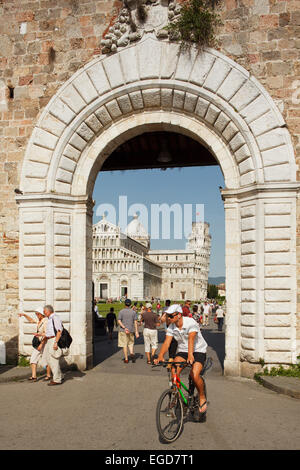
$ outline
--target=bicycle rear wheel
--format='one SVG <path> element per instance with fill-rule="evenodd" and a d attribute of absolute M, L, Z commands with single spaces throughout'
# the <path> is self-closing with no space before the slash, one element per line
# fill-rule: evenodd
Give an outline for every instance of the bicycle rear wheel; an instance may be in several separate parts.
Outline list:
<path fill-rule="evenodd" d="M 166 389 L 162 394 L 158 401 L 156 412 L 156 421 L 158 432 L 160 437 L 164 442 L 169 443 L 174 442 L 179 436 L 181 432 L 183 424 L 183 408 L 181 400 L 177 391 L 175 391 L 172 389 Z"/>

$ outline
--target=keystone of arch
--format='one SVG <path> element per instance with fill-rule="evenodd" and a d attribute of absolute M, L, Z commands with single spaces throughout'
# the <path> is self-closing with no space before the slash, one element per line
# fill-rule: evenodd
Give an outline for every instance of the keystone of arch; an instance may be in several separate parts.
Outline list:
<path fill-rule="evenodd" d="M 189 53 L 183 53 L 177 45 L 147 37 L 138 44 L 126 48 L 111 56 L 100 56 L 74 74 L 49 102 L 39 119 L 30 139 L 23 164 L 20 187 L 26 193 L 41 193 L 54 192 L 64 194 L 74 194 L 73 184 L 77 170 L 93 142 L 118 123 L 131 117 L 141 116 L 149 111 L 159 111 L 188 116 L 206 127 L 219 138 L 233 156 L 232 163 L 237 168 L 238 180 L 227 181 L 228 187 L 245 187 L 254 184 L 295 181 L 296 169 L 291 140 L 282 117 L 271 98 L 259 83 L 243 68 L 218 52 L 210 49 L 200 52 L 194 47 Z"/>

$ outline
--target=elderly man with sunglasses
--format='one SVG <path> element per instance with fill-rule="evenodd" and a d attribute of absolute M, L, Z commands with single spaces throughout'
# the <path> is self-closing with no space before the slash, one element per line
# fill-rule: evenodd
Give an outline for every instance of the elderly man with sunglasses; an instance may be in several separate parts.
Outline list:
<path fill-rule="evenodd" d="M 207 343 L 202 336 L 199 326 L 194 319 L 187 317 L 183 317 L 182 312 L 182 306 L 175 304 L 166 309 L 165 313 L 170 321 L 170 323 L 166 333 L 166 337 L 157 359 L 153 362 L 156 364 L 163 361 L 164 357 L 170 346 L 173 338 L 178 342 L 177 354 L 173 362 L 187 362 L 192 365 L 190 376 L 196 386 L 199 396 L 199 419 L 203 418 L 207 410 L 207 405 L 203 380 L 200 374 L 204 366 L 206 358 Z M 177 375 L 180 375 L 181 367 L 177 366 Z M 174 371 L 172 376 L 175 376 Z"/>

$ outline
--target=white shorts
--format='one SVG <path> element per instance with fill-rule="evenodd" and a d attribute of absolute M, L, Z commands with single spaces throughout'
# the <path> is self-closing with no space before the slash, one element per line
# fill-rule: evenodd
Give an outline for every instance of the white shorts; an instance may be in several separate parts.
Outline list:
<path fill-rule="evenodd" d="M 45 347 L 41 350 L 43 351 L 38 351 L 37 349 L 33 348 L 33 349 L 30 360 L 30 364 L 36 364 L 40 361 L 40 365 L 44 367 L 46 364 L 47 366 L 47 361 L 46 356 L 44 352 L 45 351 Z"/>
<path fill-rule="evenodd" d="M 158 335 L 157 330 L 153 330 L 146 328 L 144 328 L 143 334 L 144 338 L 145 350 L 146 354 L 147 352 L 150 353 L 151 351 L 151 349 L 157 349 L 158 345 Z"/>

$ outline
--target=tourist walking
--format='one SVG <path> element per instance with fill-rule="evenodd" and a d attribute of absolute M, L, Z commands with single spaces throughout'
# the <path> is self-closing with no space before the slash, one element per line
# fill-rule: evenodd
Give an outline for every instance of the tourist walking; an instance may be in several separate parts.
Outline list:
<path fill-rule="evenodd" d="M 146 303 L 146 311 L 142 314 L 141 321 L 144 325 L 144 329 L 143 333 L 144 339 L 145 351 L 147 358 L 147 364 L 151 364 L 154 360 L 154 356 L 158 346 L 158 335 L 157 328 L 160 324 L 159 317 L 156 313 L 152 311 L 152 307 L 151 303 Z"/>
<path fill-rule="evenodd" d="M 208 302 L 206 301 L 205 300 L 203 307 L 203 326 L 208 326 L 209 324 L 209 316 L 211 315 L 212 311 L 210 306 Z"/>
<path fill-rule="evenodd" d="M 137 315 L 138 309 L 138 302 L 135 302 L 132 307 L 132 308 L 136 313 Z"/>
<path fill-rule="evenodd" d="M 106 323 L 108 331 L 108 335 L 110 340 L 113 340 L 113 334 L 114 326 L 118 326 L 117 320 L 116 316 L 114 312 L 114 308 L 112 307 L 111 307 L 109 312 L 106 317 Z"/>
<path fill-rule="evenodd" d="M 185 303 L 182 308 L 182 316 L 187 317 L 191 317 L 190 306 L 191 308 L 191 302 L 190 300 L 186 300 Z"/>
<path fill-rule="evenodd" d="M 44 315 L 43 308 L 41 307 L 35 311 L 36 317 L 37 315 L 37 320 L 32 319 L 31 317 L 23 313 L 21 313 L 17 316 L 26 318 L 30 323 L 35 323 L 37 326 L 37 330 L 34 336 L 37 337 L 40 343 L 37 347 L 33 347 L 33 350 L 30 358 L 31 372 L 31 376 L 28 380 L 35 382 L 37 381 L 37 365 L 40 360 L 43 367 L 47 364 L 45 359 L 44 348 L 45 342 L 42 341 L 46 334 L 46 330 L 47 320 L 46 316 Z M 47 365 L 47 377 L 50 377 L 50 367 Z"/>
<path fill-rule="evenodd" d="M 195 304 L 192 309 L 192 317 L 199 325 L 202 324 L 202 317 L 201 312 L 198 312 L 198 305 Z"/>
<path fill-rule="evenodd" d="M 134 333 L 137 339 L 139 336 L 138 328 L 138 324 L 136 316 L 136 312 L 130 308 L 131 304 L 131 300 L 126 298 L 125 303 L 125 308 L 120 311 L 118 317 L 118 323 L 120 327 L 118 338 L 118 346 L 123 348 L 124 354 L 124 363 L 129 363 L 128 354 L 128 349 L 131 356 L 129 356 L 133 363 L 135 363 L 134 346 Z"/>
<path fill-rule="evenodd" d="M 218 323 L 218 331 L 222 331 L 223 325 L 225 314 L 225 313 L 221 306 L 219 304 L 218 308 L 217 306 L 216 315 Z"/>
<path fill-rule="evenodd" d="M 50 367 L 54 379 L 49 381 L 49 386 L 59 385 L 62 383 L 63 379 L 59 360 L 62 355 L 62 351 L 58 344 L 60 338 L 62 333 L 63 327 L 60 317 L 54 313 L 54 308 L 50 305 L 46 305 L 44 308 L 44 313 L 48 320 L 46 328 L 46 335 L 43 341 L 46 341 L 45 351 L 47 359 L 47 362 Z"/>
<path fill-rule="evenodd" d="M 141 318 L 142 314 L 146 311 L 146 308 L 141 302 L 140 307 L 140 312 L 139 310 L 137 321 L 138 319 L 138 325 L 142 324 L 141 323 Z"/>

